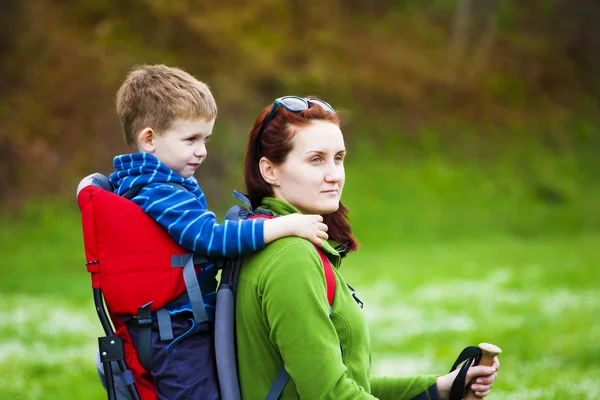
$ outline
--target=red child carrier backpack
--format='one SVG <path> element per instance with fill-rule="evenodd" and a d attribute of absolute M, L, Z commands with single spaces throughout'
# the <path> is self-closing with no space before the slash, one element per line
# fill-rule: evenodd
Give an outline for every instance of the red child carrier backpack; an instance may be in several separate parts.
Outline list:
<path fill-rule="evenodd" d="M 146 322 L 151 324 L 150 313 L 161 309 L 187 290 L 191 300 L 194 316 L 198 320 L 208 320 L 201 300 L 194 293 L 200 290 L 195 276 L 201 264 L 206 261 L 178 245 L 159 224 L 145 214 L 137 204 L 112 192 L 112 186 L 106 177 L 100 174 L 93 174 L 81 180 L 76 197 L 81 211 L 87 270 L 91 275 L 96 309 L 107 337 L 99 338 L 100 358 L 104 367 L 109 398 L 115 397 L 112 379 L 111 361 L 117 362 L 123 378 L 133 399 L 152 400 L 157 398 L 151 375 L 144 367 L 140 355 L 133 344 L 125 323 L 128 319 L 137 318 L 140 325 Z M 113 332 L 110 321 L 115 325 Z M 106 313 L 103 301 L 108 309 Z"/>
<path fill-rule="evenodd" d="M 151 374 L 145 367 L 144 356 L 135 348 L 126 325 L 127 321 L 136 318 L 140 324 L 145 320 L 151 325 L 151 312 L 157 312 L 159 319 L 163 307 L 187 291 L 196 320 L 207 320 L 196 275 L 198 271 L 207 260 L 178 245 L 164 229 L 144 212 L 138 205 L 124 197 L 114 194 L 112 186 L 105 176 L 97 173 L 84 178 L 78 186 L 77 199 L 81 212 L 87 271 L 91 274 L 95 307 L 106 336 L 99 338 L 100 360 L 103 366 L 109 400 L 117 399 L 113 374 L 121 376 L 132 400 L 157 400 L 157 394 Z M 241 400 L 237 372 L 235 334 L 235 297 L 237 278 L 244 257 L 240 256 L 220 262 L 223 269 L 217 294 L 215 321 L 215 354 L 221 400 Z M 236 221 L 249 218 L 275 218 L 269 213 L 264 214 L 258 209 L 253 214 L 249 200 L 239 193 L 234 191 L 234 196 L 248 207 L 233 206 L 224 218 Z M 332 266 L 322 251 L 315 245 L 323 264 L 327 290 L 327 299 L 331 309 L 336 287 Z M 283 367 L 275 379 L 267 399 L 277 399 L 290 378 Z M 112 362 L 117 362 L 119 371 L 113 371 Z"/>

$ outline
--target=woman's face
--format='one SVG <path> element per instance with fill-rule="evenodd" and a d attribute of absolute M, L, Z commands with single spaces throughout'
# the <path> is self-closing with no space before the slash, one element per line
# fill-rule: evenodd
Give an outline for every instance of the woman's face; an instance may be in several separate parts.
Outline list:
<path fill-rule="evenodd" d="M 308 126 L 297 129 L 292 139 L 292 149 L 284 163 L 277 166 L 272 166 L 272 185 L 274 193 L 274 197 L 288 202 L 306 214 L 328 214 L 337 211 L 342 193 L 345 179 L 344 160 L 346 152 L 342 132 L 336 124 L 330 122 L 315 120 Z"/>

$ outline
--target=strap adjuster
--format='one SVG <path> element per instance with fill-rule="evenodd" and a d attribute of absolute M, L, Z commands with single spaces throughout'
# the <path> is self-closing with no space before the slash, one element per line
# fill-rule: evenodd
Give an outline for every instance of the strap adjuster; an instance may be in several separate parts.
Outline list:
<path fill-rule="evenodd" d="M 137 317 L 138 321 L 138 326 L 142 328 L 147 328 L 152 326 L 152 322 L 153 322 L 152 318 L 151 307 L 152 302 L 150 302 L 138 308 L 138 313 Z"/>
<path fill-rule="evenodd" d="M 152 301 L 138 308 L 138 316 L 139 336 L 139 346 L 138 351 L 141 363 L 144 368 L 149 371 L 152 369 L 152 355 L 151 336 L 152 318 L 151 307 Z"/>

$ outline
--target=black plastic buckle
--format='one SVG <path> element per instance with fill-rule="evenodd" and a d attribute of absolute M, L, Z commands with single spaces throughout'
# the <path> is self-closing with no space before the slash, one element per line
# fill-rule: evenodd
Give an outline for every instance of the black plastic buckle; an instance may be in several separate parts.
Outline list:
<path fill-rule="evenodd" d="M 122 360 L 124 357 L 124 353 L 122 340 L 116 335 L 110 335 L 112 336 L 99 337 L 98 340 L 100 356 L 101 363 Z"/>
<path fill-rule="evenodd" d="M 152 326 L 153 321 L 151 317 L 149 318 L 138 318 L 138 326 L 141 328 L 147 328 Z"/>
<path fill-rule="evenodd" d="M 137 315 L 138 322 L 137 322 L 139 327 L 142 328 L 147 328 L 151 327 L 153 322 L 152 317 L 151 308 L 150 310 L 151 305 L 153 302 L 152 301 L 142 306 L 138 309 L 138 317 Z"/>

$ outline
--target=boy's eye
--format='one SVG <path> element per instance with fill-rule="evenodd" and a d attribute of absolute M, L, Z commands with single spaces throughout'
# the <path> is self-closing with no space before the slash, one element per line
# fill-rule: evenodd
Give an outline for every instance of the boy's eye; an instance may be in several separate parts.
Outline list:
<path fill-rule="evenodd" d="M 204 141 L 206 143 L 207 143 L 211 140 L 211 136 L 207 136 Z"/>
<path fill-rule="evenodd" d="M 194 137 L 189 137 L 185 139 L 185 140 L 189 142 L 193 142 L 197 139 Z"/>

